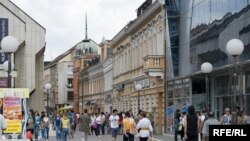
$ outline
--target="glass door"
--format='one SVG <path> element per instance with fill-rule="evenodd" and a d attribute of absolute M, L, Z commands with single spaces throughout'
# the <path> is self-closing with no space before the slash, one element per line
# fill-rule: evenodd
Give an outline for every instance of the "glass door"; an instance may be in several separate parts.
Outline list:
<path fill-rule="evenodd" d="M 224 108 L 230 107 L 229 108 L 231 109 L 233 101 L 233 97 L 231 96 L 226 96 L 222 97 L 216 97 L 215 100 L 215 108 L 214 110 L 216 118 L 220 120 L 220 118 L 224 112 Z"/>

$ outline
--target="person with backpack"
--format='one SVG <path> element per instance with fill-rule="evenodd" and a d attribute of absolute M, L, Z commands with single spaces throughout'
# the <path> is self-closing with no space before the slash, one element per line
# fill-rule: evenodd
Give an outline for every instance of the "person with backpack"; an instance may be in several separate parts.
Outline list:
<path fill-rule="evenodd" d="M 132 118 L 131 117 L 129 112 L 127 112 L 126 111 L 125 116 L 123 120 L 123 141 L 134 141 L 134 137 L 136 132 L 136 125 L 134 119 Z"/>

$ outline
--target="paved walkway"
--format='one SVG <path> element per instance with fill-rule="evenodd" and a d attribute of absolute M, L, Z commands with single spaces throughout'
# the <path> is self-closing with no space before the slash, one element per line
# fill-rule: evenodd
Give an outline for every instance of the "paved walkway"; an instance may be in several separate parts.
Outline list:
<path fill-rule="evenodd" d="M 95 135 L 90 135 L 89 137 L 89 141 L 112 141 L 111 135 L 102 135 L 100 136 L 102 137 L 98 138 L 97 139 Z M 154 136 L 153 137 L 153 141 L 172 141 L 174 140 L 172 136 L 170 135 L 156 135 Z M 67 140 L 69 141 L 81 141 L 81 132 L 77 131 L 76 131 L 74 135 L 74 138 L 71 138 Z M 50 136 L 49 141 L 56 141 L 55 136 L 55 131 L 53 130 L 50 131 Z M 117 141 L 123 141 L 122 135 L 118 135 Z M 139 138 L 137 137 L 135 137 L 135 141 L 139 141 Z"/>

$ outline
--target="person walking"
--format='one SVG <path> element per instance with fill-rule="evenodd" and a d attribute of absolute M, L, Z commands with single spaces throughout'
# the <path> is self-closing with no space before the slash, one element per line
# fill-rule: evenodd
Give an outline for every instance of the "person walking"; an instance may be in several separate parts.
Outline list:
<path fill-rule="evenodd" d="M 59 113 L 57 113 L 55 119 L 54 123 L 54 127 L 56 132 L 56 141 L 59 141 L 61 138 L 60 127 L 61 121 L 61 117 Z"/>
<path fill-rule="evenodd" d="M 42 132 L 42 136 L 44 140 L 48 140 L 49 138 L 49 132 L 50 120 L 48 116 L 47 112 L 45 112 L 45 115 L 41 121 Z"/>
<path fill-rule="evenodd" d="M 187 141 L 198 141 L 198 128 L 200 127 L 199 124 L 198 116 L 196 115 L 194 106 L 192 104 L 188 109 L 188 115 L 184 117 L 184 137 L 186 140 Z"/>
<path fill-rule="evenodd" d="M 35 119 L 34 121 L 35 118 L 33 109 L 30 109 L 28 115 L 28 119 L 26 127 L 26 132 L 30 131 L 33 136 L 34 130 L 34 125 Z"/>
<path fill-rule="evenodd" d="M 39 127 L 41 119 L 40 115 L 39 114 L 37 110 L 35 113 L 35 120 L 34 127 L 35 139 L 38 139 L 39 131 Z"/>
<path fill-rule="evenodd" d="M 232 123 L 232 116 L 230 110 L 230 108 L 225 108 L 224 111 L 224 113 L 222 117 L 221 118 L 220 123 L 223 125 L 231 125 Z"/>
<path fill-rule="evenodd" d="M 106 118 L 104 112 L 101 112 L 101 122 L 102 120 L 101 129 L 102 135 L 105 135 L 105 129 L 106 123 L 107 125 Z"/>
<path fill-rule="evenodd" d="M 174 140 L 177 141 L 178 141 L 179 128 L 180 124 L 180 118 L 181 114 L 180 116 L 180 111 L 178 108 L 175 112 L 174 117 Z"/>
<path fill-rule="evenodd" d="M 60 124 L 61 122 L 60 128 L 61 126 L 61 140 L 63 141 L 67 141 L 67 137 L 70 126 L 70 121 L 67 115 L 67 113 L 64 113 L 63 118 L 62 116 L 61 120 Z"/>
<path fill-rule="evenodd" d="M 181 140 L 184 141 L 184 118 L 186 114 L 186 112 L 181 112 L 180 121 L 179 129 L 179 133 L 181 137 Z"/>
<path fill-rule="evenodd" d="M 218 125 L 221 123 L 215 118 L 214 117 L 214 113 L 213 112 L 209 112 L 208 115 L 208 119 L 204 121 L 204 123 L 202 129 L 202 133 L 201 131 L 202 135 L 203 141 L 209 141 L 209 125 Z"/>
<path fill-rule="evenodd" d="M 129 112 L 127 112 L 126 111 L 125 116 L 123 120 L 123 141 L 134 141 L 134 136 L 136 132 L 136 126 L 135 122 L 133 118 L 131 118 L 131 116 Z"/>
<path fill-rule="evenodd" d="M 247 117 L 244 113 L 243 111 L 239 111 L 237 117 L 237 125 L 243 125 L 247 124 Z"/>
<path fill-rule="evenodd" d="M 116 141 L 117 136 L 118 132 L 119 125 L 118 120 L 119 122 L 119 116 L 117 114 L 118 111 L 115 109 L 114 108 L 113 112 L 112 116 L 111 114 L 109 118 L 111 131 L 112 139 L 112 141 Z"/>
<path fill-rule="evenodd" d="M 91 135 L 94 135 L 94 132 L 96 135 L 95 131 L 96 132 L 97 125 L 96 121 L 96 117 L 94 113 L 92 113 L 90 117 L 91 119 L 91 127 L 90 131 Z"/>
<path fill-rule="evenodd" d="M 100 133 L 102 122 L 101 114 L 97 113 L 96 114 L 96 121 L 97 125 L 96 132 L 96 136 L 97 138 L 100 137 Z"/>
<path fill-rule="evenodd" d="M 136 127 L 137 129 L 138 131 L 139 129 L 139 137 L 140 141 L 147 141 L 150 136 L 151 136 L 151 139 L 153 134 L 153 129 L 150 121 L 147 117 L 146 119 L 146 114 L 145 112 L 141 112 L 141 118 L 143 119 L 139 120 L 139 121 Z"/>
<path fill-rule="evenodd" d="M 2 137 L 2 130 L 5 130 L 7 126 L 6 127 L 6 122 L 2 114 L 0 114 L 0 137 Z M 1 140 L 1 139 L 0 138 L 0 140 Z"/>
<path fill-rule="evenodd" d="M 78 122 L 78 118 L 76 112 L 73 117 L 73 122 L 74 131 L 75 133 L 76 129 Z"/>
<path fill-rule="evenodd" d="M 91 120 L 88 114 L 88 112 L 86 108 L 84 111 L 84 114 L 79 116 L 79 131 L 82 132 L 83 132 L 82 141 L 88 141 L 88 136 L 90 129 L 91 124 Z"/>

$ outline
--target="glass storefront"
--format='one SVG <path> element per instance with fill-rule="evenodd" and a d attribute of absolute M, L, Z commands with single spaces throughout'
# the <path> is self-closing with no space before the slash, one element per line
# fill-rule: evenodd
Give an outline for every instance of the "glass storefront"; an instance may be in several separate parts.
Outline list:
<path fill-rule="evenodd" d="M 180 52 L 179 58 L 174 60 L 179 60 L 179 73 L 186 77 L 179 76 L 167 81 L 167 103 L 168 107 L 173 106 L 174 110 L 181 109 L 184 105 L 191 104 L 195 106 L 196 111 L 200 111 L 207 104 L 206 98 L 207 94 L 206 89 L 205 75 L 201 73 L 201 64 L 205 62 L 210 62 L 214 68 L 212 72 L 208 83 L 209 87 L 209 99 L 211 110 L 215 112 L 218 119 L 219 119 L 223 112 L 225 107 L 233 108 L 233 104 L 240 107 L 244 111 L 246 115 L 250 116 L 250 42 L 249 38 L 250 34 L 250 9 L 249 0 L 200 0 L 186 1 L 182 0 L 180 6 L 180 15 L 175 15 L 185 22 L 176 23 L 180 30 L 180 31 L 175 42 L 179 42 L 177 54 Z M 234 58 L 227 53 L 226 48 L 227 42 L 234 38 L 240 39 L 243 43 L 245 47 L 243 53 L 236 59 L 239 65 L 238 70 L 234 68 Z M 188 86 L 184 87 L 184 81 L 189 75 Z M 234 94 L 236 98 L 236 103 L 234 103 Z M 184 20 L 190 17 L 191 15 L 191 20 Z M 234 71 L 239 74 L 234 76 Z M 187 66 L 191 68 L 186 68 Z"/>

